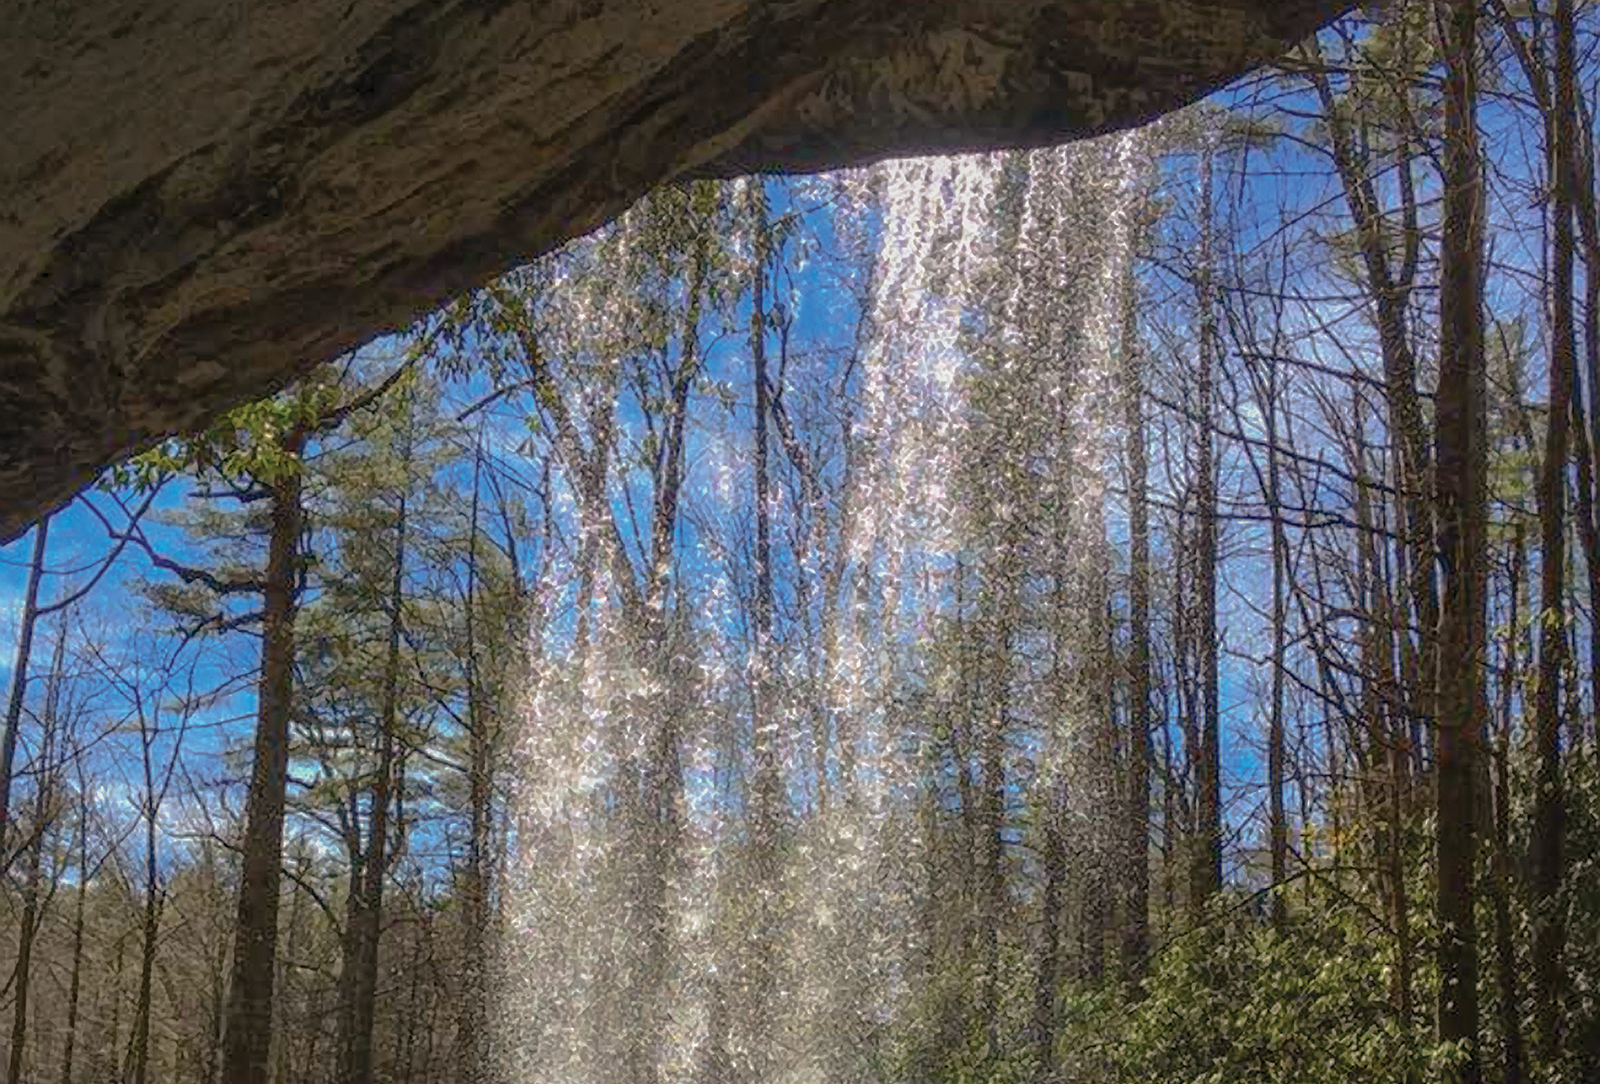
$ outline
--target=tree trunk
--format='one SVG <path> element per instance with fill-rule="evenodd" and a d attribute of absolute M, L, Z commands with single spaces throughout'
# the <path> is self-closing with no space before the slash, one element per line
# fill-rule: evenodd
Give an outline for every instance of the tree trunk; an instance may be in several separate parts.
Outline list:
<path fill-rule="evenodd" d="M 159 802 L 151 753 L 152 732 L 146 728 L 141 714 L 142 761 L 145 790 L 144 806 L 146 863 L 142 925 L 141 962 L 134 1028 L 130 1041 L 132 1069 L 131 1084 L 146 1084 L 150 1054 L 152 1003 L 152 986 L 159 935 L 162 890 L 157 863 L 158 817 Z"/>
<path fill-rule="evenodd" d="M 358 884 L 353 871 L 344 961 L 341 973 L 340 1084 L 370 1084 L 373 1077 L 373 1029 L 375 1020 L 384 887 L 390 866 L 389 815 L 394 796 L 395 751 L 399 717 L 399 687 L 407 533 L 407 497 L 403 489 L 398 496 L 394 536 L 394 554 L 388 602 L 388 635 L 379 714 L 379 755 L 370 792 L 367 841 Z M 410 448 L 408 435 L 404 457 L 406 468 L 403 485 L 410 485 Z"/>
<path fill-rule="evenodd" d="M 780 859 L 779 852 L 783 797 L 778 748 L 779 724 L 773 701 L 773 646 L 774 596 L 769 459 L 770 389 L 767 364 L 765 292 L 770 242 L 763 178 L 748 179 L 754 266 L 749 332 L 753 374 L 755 410 L 753 440 L 756 545 L 755 646 L 751 724 L 755 782 L 753 840 L 758 907 L 752 939 L 753 966 L 750 1012 L 753 1031 L 750 1037 L 752 1076 L 757 1081 L 771 1079 L 776 1068 L 769 1018 L 778 983 Z"/>
<path fill-rule="evenodd" d="M 1161 883 L 1162 913 L 1170 918 L 1177 903 L 1176 883 L 1181 819 L 1177 808 L 1174 761 L 1169 716 L 1163 712 L 1163 723 L 1158 732 L 1161 738 L 1162 790 Z"/>
<path fill-rule="evenodd" d="M 1539 673 L 1535 703 L 1534 735 L 1537 758 L 1530 839 L 1530 875 L 1532 923 L 1531 988 L 1537 1061 L 1553 1070 L 1560 1050 L 1561 959 L 1565 926 L 1560 908 L 1566 811 L 1561 770 L 1562 682 L 1567 663 L 1565 609 L 1567 475 L 1573 380 L 1577 365 L 1574 310 L 1573 156 L 1576 142 L 1575 55 L 1572 0 L 1556 0 L 1554 11 L 1555 77 L 1555 113 L 1547 129 L 1552 150 L 1551 178 L 1554 188 L 1551 252 L 1552 338 L 1549 366 L 1549 414 L 1537 494 L 1541 529 L 1539 641 Z"/>
<path fill-rule="evenodd" d="M 465 614 L 468 731 L 468 792 L 470 827 L 461 890 L 463 901 L 463 953 L 460 1001 L 457 1018 L 457 1079 L 463 1084 L 485 1084 L 489 1066 L 487 1005 L 489 997 L 487 939 L 489 921 L 488 878 L 492 783 L 490 713 L 479 681 L 476 612 L 477 603 L 480 482 L 483 458 L 481 442 L 475 450 L 472 493 L 470 509 Z"/>
<path fill-rule="evenodd" d="M 629 1084 L 651 1084 L 660 1079 L 659 1057 L 667 1010 L 664 993 L 671 963 L 674 931 L 670 919 L 671 875 L 681 850 L 681 815 L 682 775 L 676 721 L 670 713 L 664 712 L 644 764 L 642 785 L 635 800 L 642 807 L 631 814 L 639 820 L 636 829 L 644 839 L 643 854 L 634 856 L 641 863 L 634 926 L 642 958 L 634 973 L 624 1008 L 630 1022 L 625 1056 Z"/>
<path fill-rule="evenodd" d="M 302 931 L 303 892 L 291 889 L 289 896 L 289 910 L 285 924 L 287 935 L 285 951 L 277 961 L 279 989 L 279 1017 L 286 1022 L 294 1018 L 290 1015 L 294 1011 L 297 986 L 293 974 L 286 965 L 288 960 L 297 959 Z M 292 1044 L 285 1042 L 277 1045 L 274 1072 L 275 1084 L 287 1084 L 290 1074 Z M 313 1025 L 312 1049 L 322 1029 L 319 1020 Z M 214 1078 L 208 1077 L 209 1084 Z"/>
<path fill-rule="evenodd" d="M 1368 745 L 1367 770 L 1381 772 L 1370 800 L 1382 817 L 1376 848 L 1382 871 L 1377 878 L 1388 909 L 1395 938 L 1396 959 L 1390 996 L 1404 1035 L 1409 1033 L 1413 1015 L 1413 954 L 1404 826 L 1404 804 L 1409 783 L 1409 714 L 1392 691 L 1398 689 L 1392 650 L 1396 638 L 1409 643 L 1409 633 L 1399 626 L 1403 619 L 1395 614 L 1393 584 L 1386 572 L 1378 537 L 1384 526 L 1370 496 L 1367 469 L 1368 448 L 1363 417 L 1361 388 L 1351 387 L 1351 407 L 1356 437 L 1356 507 L 1358 530 L 1358 580 L 1369 616 L 1363 640 L 1362 715 Z M 1403 558 L 1406 543 L 1400 538 L 1398 549 Z"/>
<path fill-rule="evenodd" d="M 1128 887 L 1122 959 L 1123 977 L 1131 983 L 1142 977 L 1149 950 L 1150 693 L 1151 689 L 1150 573 L 1148 469 L 1144 415 L 1144 361 L 1135 323 L 1136 281 L 1130 264 L 1124 283 L 1122 334 L 1127 377 L 1125 412 L 1130 527 L 1129 596 L 1129 703 L 1127 843 Z"/>
<path fill-rule="evenodd" d="M 231 1084 L 267 1084 L 270 1071 L 278 907 L 292 701 L 300 537 L 302 525 L 300 455 L 305 438 L 296 430 L 283 439 L 291 469 L 271 484 L 270 532 L 264 598 L 262 670 L 257 697 L 257 724 L 243 844 L 243 856 L 224 1052 L 223 1078 Z"/>
<path fill-rule="evenodd" d="M 1031 1027 L 1035 1056 L 1035 1077 L 1039 1084 L 1049 1084 L 1056 1080 L 1057 1069 L 1055 1055 L 1056 989 L 1060 973 L 1061 914 L 1066 886 L 1066 857 L 1064 780 L 1055 780 L 1051 785 L 1044 811 L 1044 844 L 1042 858 L 1044 882 L 1041 904 L 1040 941 L 1035 977 Z"/>
<path fill-rule="evenodd" d="M 130 1051 L 132 1066 L 130 1077 L 132 1084 L 144 1084 L 148 1076 L 151 1044 L 152 986 L 158 945 L 161 905 L 159 895 L 147 895 L 142 922 L 141 970 L 133 1033 L 130 1038 Z"/>
<path fill-rule="evenodd" d="M 96 1050 L 90 1077 L 101 1079 L 113 1079 L 115 1075 L 115 1062 L 121 1019 L 122 997 L 122 980 L 126 947 L 125 937 L 118 937 L 116 941 L 112 981 L 108 992 L 111 1002 L 110 1022 L 108 1032 L 100 1035 L 100 1044 Z"/>
<path fill-rule="evenodd" d="M 1197 481 L 1196 605 L 1198 624 L 1195 637 L 1199 655 L 1202 708 L 1195 765 L 1196 794 L 1196 838 L 1190 877 L 1191 911 L 1197 916 L 1222 887 L 1222 835 L 1220 779 L 1220 715 L 1217 630 L 1217 501 L 1213 441 L 1213 388 L 1217 334 L 1212 281 L 1213 168 L 1216 151 L 1216 133 L 1208 133 L 1200 161 L 1200 199 L 1197 283 L 1199 318 L 1198 426 L 1196 459 Z"/>
<path fill-rule="evenodd" d="M 1585 252 L 1584 349 L 1583 381 L 1575 378 L 1572 401 L 1574 449 L 1576 453 L 1579 537 L 1584 549 L 1591 600 L 1600 597 L 1600 511 L 1596 507 L 1596 468 L 1600 463 L 1600 199 L 1596 199 L 1593 138 L 1587 123 L 1588 112 L 1580 86 L 1572 86 L 1577 119 L 1569 115 L 1564 122 L 1581 141 L 1568 159 L 1575 171 L 1572 191 Z M 1600 651 L 1588 652 L 1591 710 L 1600 710 Z M 1600 608 L 1590 606 L 1590 640 L 1600 643 Z M 1576 753 L 1582 721 L 1575 718 L 1570 736 Z M 1583 386 L 1587 380 L 1587 408 Z"/>
<path fill-rule="evenodd" d="M 1285 693 L 1287 637 L 1287 581 L 1289 570 L 1289 544 L 1282 511 L 1278 438 L 1278 366 L 1269 360 L 1265 401 L 1261 404 L 1267 436 L 1267 501 L 1269 508 L 1272 551 L 1272 666 L 1267 766 L 1268 779 L 1270 874 L 1273 885 L 1271 908 L 1271 923 L 1281 932 L 1287 924 L 1286 894 L 1288 841 L 1284 800 L 1285 746 Z"/>
<path fill-rule="evenodd" d="M 54 818 L 53 799 L 59 767 L 56 761 L 60 719 L 60 692 L 64 669 L 66 638 L 64 633 L 56 639 L 44 704 L 39 715 L 42 731 L 29 841 L 26 846 L 27 868 L 22 894 L 23 902 L 14 975 L 13 1024 L 8 1072 L 8 1084 L 19 1084 L 23 1069 L 28 1021 L 32 955 L 40 928 L 44 901 L 40 899 L 45 841 Z M 36 565 L 43 552 L 43 544 L 36 544 Z"/>
<path fill-rule="evenodd" d="M 1467 1084 L 1480 1082 L 1477 936 L 1474 912 L 1476 851 L 1476 756 L 1483 732 L 1486 553 L 1486 387 L 1482 327 L 1482 196 L 1476 113 L 1476 61 L 1478 8 L 1475 0 L 1439 0 L 1436 11 L 1444 60 L 1443 225 L 1440 288 L 1440 350 L 1436 408 L 1436 505 L 1443 588 L 1437 676 L 1436 821 L 1438 968 L 1437 1038 L 1461 1051 L 1449 1078 Z"/>
<path fill-rule="evenodd" d="M 13 1015 L 7 1077 L 8 1084 L 22 1084 L 27 1033 L 32 967 L 32 955 L 40 920 L 41 855 L 44 833 L 41 826 L 35 824 L 33 838 L 26 851 L 26 871 L 22 894 L 23 906 L 19 924 L 17 952 L 14 969 Z M 45 815 L 43 790 L 35 804 L 36 817 Z"/>
<path fill-rule="evenodd" d="M 1524 1064 L 1515 939 L 1511 909 L 1512 893 L 1512 868 L 1509 833 L 1510 817 L 1509 739 L 1513 723 L 1513 699 L 1520 679 L 1517 648 L 1523 573 L 1526 561 L 1524 526 L 1519 519 L 1513 536 L 1507 590 L 1509 605 L 1501 673 L 1498 733 L 1495 751 L 1495 777 L 1493 879 L 1496 963 L 1504 1084 L 1523 1084 Z"/>
<path fill-rule="evenodd" d="M 71 964 L 64 1044 L 59 1079 L 60 1084 L 72 1084 L 74 1056 L 78 1029 L 85 930 L 85 910 L 90 872 L 88 860 L 88 791 L 86 782 L 80 773 L 79 782 L 79 821 L 78 860 L 79 880 L 75 894 Z"/>
<path fill-rule="evenodd" d="M 8 866 L 11 859 L 9 848 L 9 804 L 18 735 L 25 698 L 34 632 L 37 623 L 38 597 L 48 543 L 50 516 L 40 519 L 35 529 L 34 542 L 18 629 L 18 636 L 12 669 L 7 711 L 3 733 L 0 737 L 0 870 Z"/>
<path fill-rule="evenodd" d="M 982 712 L 981 781 L 979 792 L 979 904 L 982 977 L 977 1010 L 989 1037 L 988 1057 L 997 1059 L 1000 1009 L 1000 931 L 1005 921 L 1004 838 L 1005 785 L 1004 752 L 1008 702 L 1006 681 L 1011 645 L 1010 631 L 1002 618 L 990 646 L 989 676 L 975 710 Z"/>

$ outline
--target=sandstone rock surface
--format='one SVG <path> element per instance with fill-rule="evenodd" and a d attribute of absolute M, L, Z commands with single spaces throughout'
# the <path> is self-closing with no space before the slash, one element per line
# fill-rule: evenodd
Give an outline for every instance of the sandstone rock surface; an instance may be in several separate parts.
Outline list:
<path fill-rule="evenodd" d="M 1188 102 L 1276 54 L 1348 5 L 1327 0 L 12 0 L 0 9 L 0 510 L 0 539 L 10 539 L 120 456 L 285 383 L 300 367 L 335 355 L 607 219 L 653 185 L 683 176 L 822 168 L 906 153 L 1049 143 L 1129 125 Z"/>

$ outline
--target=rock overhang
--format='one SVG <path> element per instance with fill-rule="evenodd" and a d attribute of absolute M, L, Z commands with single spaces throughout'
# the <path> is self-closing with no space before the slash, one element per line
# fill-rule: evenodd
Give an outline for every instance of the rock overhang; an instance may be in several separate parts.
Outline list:
<path fill-rule="evenodd" d="M 1190 102 L 1284 51 L 1348 5 L 1324 0 L 729 0 L 251 0 L 23 0 L 0 14 L 0 128 L 7 150 L 0 158 L 0 539 L 10 539 L 120 456 L 281 386 L 303 369 L 405 323 L 455 294 L 600 224 L 657 183 L 694 176 L 825 169 L 894 155 L 1047 144 L 1133 125 Z"/>

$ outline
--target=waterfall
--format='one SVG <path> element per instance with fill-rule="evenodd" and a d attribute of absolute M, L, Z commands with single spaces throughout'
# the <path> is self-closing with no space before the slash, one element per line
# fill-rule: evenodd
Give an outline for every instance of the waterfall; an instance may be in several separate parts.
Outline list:
<path fill-rule="evenodd" d="M 1001 713 L 1028 736 L 1003 782 L 1007 793 L 1064 784 L 1086 826 L 1110 785 L 1089 749 L 1105 705 L 1108 470 L 1119 416 L 1120 302 L 1145 154 L 1137 132 L 1050 150 L 894 161 L 819 182 L 844 195 L 834 210 L 875 247 L 857 359 L 851 457 L 835 524 L 841 574 L 817 611 L 832 615 L 813 688 L 796 665 L 787 680 L 812 700 L 780 707 L 781 743 L 788 804 L 776 886 L 748 884 L 740 735 L 748 708 L 737 638 L 740 590 L 726 539 L 701 537 L 691 607 L 632 602 L 605 554 L 618 544 L 605 522 L 622 498 L 582 493 L 580 441 L 560 433 L 569 480 L 559 500 L 579 539 L 544 587 L 574 615 L 543 634 L 521 703 L 507 865 L 503 873 L 497 1045 L 508 1079 L 566 1084 L 889 1080 L 889 1067 L 907 1064 L 905 1021 L 926 1007 L 936 921 L 921 908 L 940 867 L 927 828 L 941 817 L 935 724 L 964 709 L 951 628 L 1002 628 L 1017 641 L 1051 637 L 1057 664 L 1006 662 Z M 619 294 L 576 285 L 571 267 L 639 258 L 643 226 L 628 221 L 532 274 L 551 316 L 546 352 L 604 353 L 571 329 L 594 325 L 612 340 L 645 315 Z M 727 441 L 705 451 L 694 484 L 718 507 L 738 503 L 743 466 Z M 1030 600 L 1042 575 L 1097 603 L 1056 608 L 1055 626 L 1023 625 L 1006 611 Z M 763 913 L 779 916 L 767 956 L 752 964 L 750 923 Z M 795 562 L 813 600 L 823 587 L 825 561 L 808 554 Z M 602 377 L 567 406 L 574 419 L 619 383 Z M 975 570 L 1006 587 L 975 602 L 965 592 Z"/>

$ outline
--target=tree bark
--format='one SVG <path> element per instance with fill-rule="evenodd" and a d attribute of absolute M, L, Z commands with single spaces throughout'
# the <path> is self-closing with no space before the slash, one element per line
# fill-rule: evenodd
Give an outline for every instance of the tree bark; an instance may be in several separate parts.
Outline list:
<path fill-rule="evenodd" d="M 50 517 L 45 515 L 36 526 L 13 663 L 4 732 L 0 739 L 0 862 L 9 865 L 9 804 L 18 735 L 25 698 L 33 640 L 38 614 L 38 597 L 48 545 Z"/>
<path fill-rule="evenodd" d="M 89 804 L 87 782 L 82 776 L 80 759 L 79 794 L 78 861 L 79 880 L 75 894 L 70 975 L 64 1043 L 59 1078 L 60 1084 L 72 1084 L 74 1057 L 78 1029 L 84 950 L 86 897 L 91 874 L 88 861 L 88 836 Z"/>
<path fill-rule="evenodd" d="M 19 922 L 17 951 L 14 970 L 13 1014 L 7 1076 L 8 1084 L 23 1084 L 30 1002 L 33 948 L 38 935 L 41 906 L 40 891 L 42 875 L 41 860 L 44 833 L 41 826 L 35 824 L 33 837 L 26 849 L 26 866 L 22 894 L 23 907 Z M 36 816 L 44 815 L 43 789 L 34 804 Z"/>
<path fill-rule="evenodd" d="M 487 1003 L 489 998 L 487 940 L 489 920 L 488 878 L 492 789 L 492 741 L 489 733 L 490 715 L 479 679 L 476 610 L 478 603 L 478 550 L 482 457 L 481 441 L 475 450 L 470 514 L 465 598 L 466 678 L 467 683 L 469 836 L 461 889 L 463 900 L 463 948 L 461 1002 L 457 1017 L 457 1079 L 463 1084 L 485 1084 L 489 1067 Z"/>
<path fill-rule="evenodd" d="M 1482 279 L 1483 217 L 1476 105 L 1478 10 L 1475 0 L 1440 0 L 1435 9 L 1444 60 L 1443 233 L 1441 246 L 1439 375 L 1436 396 L 1436 475 L 1437 547 L 1443 582 L 1437 678 L 1436 821 L 1438 1040 L 1459 1048 L 1449 1079 L 1467 1084 L 1480 1082 L 1477 931 L 1474 917 L 1476 841 L 1476 759 L 1483 731 L 1486 552 L 1486 379 L 1483 348 Z"/>
<path fill-rule="evenodd" d="M 370 790 L 367 841 L 363 860 L 353 874 L 343 967 L 341 972 L 340 1075 L 341 1084 L 370 1084 L 373 1077 L 373 1031 L 376 1009 L 384 888 L 391 862 L 389 835 L 390 806 L 395 797 L 394 782 L 399 709 L 399 684 L 403 627 L 404 577 L 407 547 L 407 495 L 404 489 L 398 494 L 390 590 L 386 605 L 388 620 L 387 642 L 379 709 L 379 754 Z M 409 487 L 411 464 L 409 432 L 401 439 L 405 441 L 403 486 Z"/>
<path fill-rule="evenodd" d="M 989 679 L 982 686 L 987 695 L 979 699 L 976 710 L 983 712 L 978 816 L 979 826 L 979 935 L 982 951 L 978 1014 L 989 1037 L 988 1057 L 999 1057 L 1000 932 L 1005 920 L 1006 890 L 1004 872 L 1005 771 L 1004 766 L 1005 731 L 1009 707 L 1006 678 L 1012 645 L 1007 619 L 1001 617 L 996 626 L 985 668 Z"/>
<path fill-rule="evenodd" d="M 1197 477 L 1196 605 L 1198 622 L 1196 644 L 1199 655 L 1202 710 L 1196 759 L 1196 842 L 1190 876 L 1191 909 L 1197 916 L 1222 887 L 1222 837 L 1220 775 L 1220 714 L 1217 631 L 1217 502 L 1213 439 L 1215 349 L 1218 341 L 1213 286 L 1213 171 L 1217 135 L 1209 132 L 1200 157 L 1200 199 L 1197 283 L 1199 318 L 1198 426 L 1196 459 Z"/>
<path fill-rule="evenodd" d="M 1576 128 L 1574 19 L 1572 0 L 1556 0 L 1554 8 L 1554 114 L 1547 128 L 1552 157 L 1551 178 L 1554 188 L 1551 259 L 1552 340 L 1549 367 L 1549 407 L 1538 493 L 1541 536 L 1539 639 L 1539 673 L 1535 704 L 1534 736 L 1537 758 L 1530 839 L 1530 870 L 1532 938 L 1530 987 L 1534 1006 L 1534 1038 L 1538 1063 L 1554 1068 L 1560 1051 L 1561 958 L 1565 930 L 1560 906 L 1566 812 L 1561 768 L 1562 682 L 1567 664 L 1565 611 L 1567 474 L 1569 467 L 1569 426 L 1577 361 L 1574 310 L 1574 162 Z"/>
<path fill-rule="evenodd" d="M 231 1084 L 267 1084 L 270 1072 L 277 923 L 292 700 L 300 539 L 302 524 L 300 458 L 305 436 L 296 430 L 285 437 L 282 446 L 290 461 L 290 469 L 271 483 L 270 531 L 264 599 L 262 672 L 258 688 L 257 724 L 243 844 L 243 856 L 225 1040 L 223 1077 Z"/>
<path fill-rule="evenodd" d="M 1128 886 L 1126 923 L 1122 952 L 1124 979 L 1134 983 L 1142 976 L 1149 951 L 1150 694 L 1151 690 L 1150 569 L 1148 469 L 1144 415 L 1144 361 L 1135 325 L 1136 285 L 1131 264 L 1125 278 L 1122 318 L 1123 347 L 1127 372 L 1125 415 L 1130 526 L 1129 609 L 1129 718 L 1127 840 Z"/>
<path fill-rule="evenodd" d="M 26 845 L 27 867 L 22 893 L 23 908 L 20 919 L 14 977 L 13 1023 L 8 1068 L 8 1084 L 21 1084 L 27 1033 L 33 952 L 40 929 L 44 901 L 40 899 L 43 876 L 42 864 L 46 837 L 54 819 L 53 800 L 58 768 L 55 758 L 60 734 L 60 690 L 63 677 L 66 639 L 64 633 L 56 639 L 45 700 L 40 716 L 43 730 L 29 839 Z M 44 546 L 36 543 L 34 569 L 38 568 Z M 29 601 L 30 618 L 37 614 Z"/>
<path fill-rule="evenodd" d="M 142 813 L 145 824 L 145 881 L 138 997 L 130 1046 L 132 1069 L 130 1076 L 132 1084 L 145 1084 L 148 1075 L 151 1043 L 152 989 L 162 909 L 162 889 L 157 861 L 159 799 L 152 756 L 153 730 L 147 725 L 141 709 L 140 728 L 143 779 L 145 791 Z"/>
<path fill-rule="evenodd" d="M 1381 809 L 1382 822 L 1377 834 L 1377 856 L 1383 867 L 1378 879 L 1393 925 L 1396 956 L 1391 992 L 1395 1012 L 1405 1033 L 1409 1034 L 1413 1016 L 1413 951 L 1407 871 L 1404 803 L 1409 783 L 1409 713 L 1392 691 L 1398 689 L 1393 658 L 1394 639 L 1410 642 L 1393 605 L 1394 589 L 1385 569 L 1378 538 L 1382 527 L 1369 492 L 1367 469 L 1368 448 L 1363 417 L 1361 388 L 1351 387 L 1351 407 L 1356 437 L 1356 507 L 1358 530 L 1358 581 L 1369 614 L 1362 649 L 1362 721 L 1370 751 L 1365 758 L 1367 770 L 1381 773 L 1372 788 L 1371 803 Z M 1401 556 L 1406 551 L 1403 538 L 1396 549 Z"/>
<path fill-rule="evenodd" d="M 754 266 L 749 331 L 754 389 L 753 449 L 756 550 L 754 617 L 755 646 L 751 717 L 755 786 L 752 832 L 757 898 L 756 929 L 752 931 L 753 968 L 750 1013 L 754 1033 L 750 1036 L 752 1079 L 759 1081 L 772 1078 L 777 1064 L 771 1053 L 770 1011 L 778 983 L 780 861 L 778 852 L 783 800 L 778 747 L 779 725 L 773 701 L 773 626 L 775 609 L 772 547 L 769 415 L 771 410 L 766 343 L 767 336 L 765 294 L 771 243 L 763 178 L 748 179 Z"/>
<path fill-rule="evenodd" d="M 1067 863 L 1065 829 L 1064 780 L 1054 780 L 1044 808 L 1044 844 L 1042 858 L 1044 882 L 1041 904 L 1040 943 L 1035 973 L 1031 1028 L 1035 1057 L 1034 1071 L 1037 1084 L 1049 1084 L 1056 1080 L 1056 991 L 1060 973 L 1061 943 L 1061 915 L 1064 900 Z"/>
<path fill-rule="evenodd" d="M 1285 682 L 1287 670 L 1287 582 L 1289 570 L 1289 544 L 1282 511 L 1278 438 L 1278 365 L 1269 360 L 1265 400 L 1261 405 L 1267 435 L 1267 501 L 1269 509 L 1272 552 L 1272 623 L 1271 700 L 1268 733 L 1268 777 L 1270 874 L 1273 886 L 1270 918 L 1275 928 L 1282 932 L 1287 924 L 1286 895 L 1288 840 L 1284 800 L 1285 746 Z"/>
<path fill-rule="evenodd" d="M 1504 1084 L 1523 1084 L 1524 1060 L 1515 939 L 1511 909 L 1512 893 L 1512 868 L 1509 833 L 1510 814 L 1509 740 L 1513 722 L 1513 698 L 1520 678 L 1517 653 L 1523 574 L 1526 562 L 1525 529 L 1520 519 L 1513 535 L 1507 590 L 1509 606 L 1501 672 L 1499 726 L 1494 759 L 1495 775 L 1493 878 L 1496 965 Z"/>

